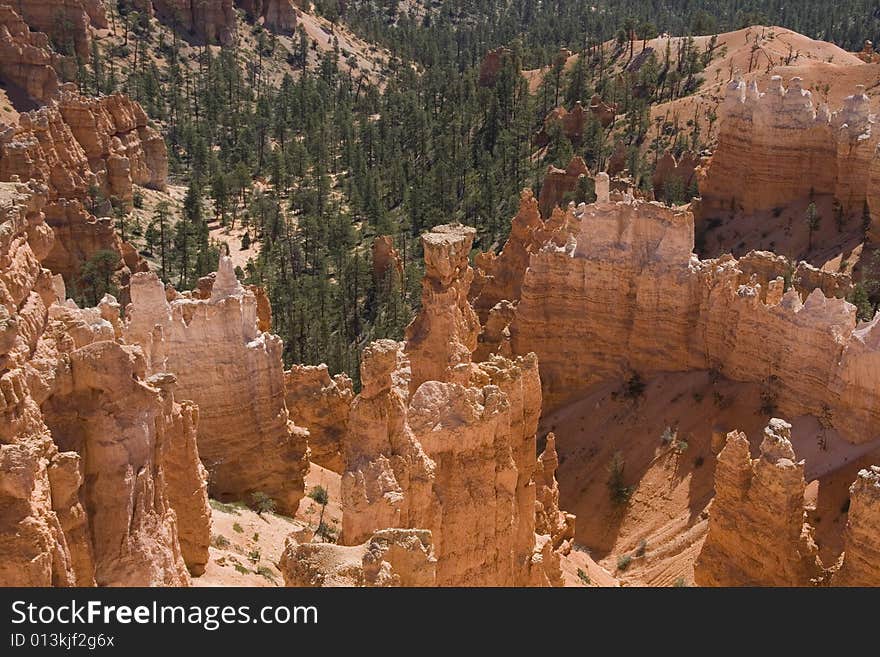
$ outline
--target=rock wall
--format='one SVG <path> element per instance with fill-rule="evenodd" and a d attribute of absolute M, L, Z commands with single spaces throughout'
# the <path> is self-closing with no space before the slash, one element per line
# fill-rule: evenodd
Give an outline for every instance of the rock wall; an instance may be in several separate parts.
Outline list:
<path fill-rule="evenodd" d="M 344 444 L 345 469 L 341 484 L 343 514 L 341 542 L 351 545 L 362 543 L 377 530 L 392 527 L 433 528 L 439 503 L 433 491 L 434 465 L 415 438 L 408 422 L 404 391 L 394 386 L 392 374 L 398 365 L 398 343 L 391 340 L 381 340 L 365 347 L 360 364 L 362 391 L 352 402 Z"/>
<path fill-rule="evenodd" d="M 834 586 L 880 586 L 880 527 L 880 467 L 873 466 L 860 471 L 856 480 L 850 488 L 850 503 L 844 541 L 844 554 L 842 564 L 831 580 Z"/>
<path fill-rule="evenodd" d="M 880 137 L 869 114 L 869 102 L 863 86 L 858 86 L 854 94 L 845 99 L 843 108 L 832 114 L 827 106 L 814 107 L 811 93 L 803 89 L 800 77 L 792 78 L 786 90 L 779 76 L 774 76 L 766 92 L 760 92 L 755 82 L 748 84 L 738 78 L 728 85 L 724 102 L 718 111 L 721 120 L 717 147 L 708 162 L 698 173 L 699 190 L 702 197 L 700 219 L 733 211 L 748 214 L 772 210 L 794 201 L 817 195 L 828 195 L 840 202 L 846 213 L 860 215 L 870 192 L 870 173 L 875 166 L 877 148 Z"/>
<path fill-rule="evenodd" d="M 296 29 L 297 21 L 297 9 L 292 0 L 239 0 L 235 3 L 244 10 L 252 20 L 261 20 L 266 27 L 277 32 L 291 33 Z"/>
<path fill-rule="evenodd" d="M 541 215 L 544 219 L 549 218 L 554 208 L 563 206 L 566 195 L 574 193 L 577 189 L 582 176 L 590 177 L 590 171 L 581 157 L 575 155 L 565 169 L 560 169 L 550 165 L 544 177 L 539 195 L 539 206 Z"/>
<path fill-rule="evenodd" d="M 692 186 L 694 182 L 697 167 L 700 163 L 700 157 L 688 151 L 684 152 L 677 159 L 671 152 L 667 151 L 658 160 L 652 175 L 652 185 L 655 199 L 665 200 L 667 191 L 671 193 L 673 189 L 667 190 L 667 185 L 677 185 L 683 200 L 689 196 L 685 196 Z"/>
<path fill-rule="evenodd" d="M 91 37 L 91 28 L 107 28 L 109 25 L 104 4 L 101 0 L 15 0 L 15 9 L 32 29 L 48 34 L 56 45 L 56 50 L 71 55 L 75 54 L 86 60 L 90 57 Z"/>
<path fill-rule="evenodd" d="M 126 313 L 128 320 L 124 332 L 126 340 L 143 346 L 149 373 L 172 372 L 177 378 L 179 395 L 196 403 L 199 407 L 198 450 L 209 473 L 209 485 L 212 496 L 225 500 L 249 500 L 252 494 L 260 492 L 272 497 L 281 512 L 293 515 L 303 494 L 303 478 L 308 469 L 307 432 L 291 421 L 286 405 L 280 337 L 258 331 L 256 297 L 237 282 L 230 258 L 223 256 L 208 300 L 183 296 L 168 302 L 165 287 L 153 272 L 133 275 L 131 283 L 131 303 Z"/>
<path fill-rule="evenodd" d="M 879 436 L 873 429 L 880 418 L 875 371 L 878 360 L 878 320 L 856 326 L 855 307 L 842 299 L 826 297 L 821 290 L 785 289 L 784 279 L 761 279 L 755 266 L 747 277 L 733 256 L 702 261 L 693 255 L 693 217 L 689 212 L 632 200 L 610 200 L 570 210 L 540 248 L 533 251 L 523 278 L 522 293 L 509 329 L 512 354 L 536 353 L 540 361 L 545 408 L 554 409 L 576 398 L 595 382 L 642 373 L 714 369 L 732 380 L 765 384 L 782 414 L 793 417 L 806 414 L 822 417 L 832 413 L 834 427 L 851 442 L 867 442 Z"/>
<path fill-rule="evenodd" d="M 212 44 L 229 45 L 233 42 L 236 31 L 236 16 L 232 0 L 151 0 L 152 13 L 165 24 L 183 30 L 196 40 Z M 149 7 L 151 2 L 145 2 L 144 6 Z"/>
<path fill-rule="evenodd" d="M 52 249 L 53 235 L 43 218 L 48 192 L 45 186 L 32 181 L 29 185 L 0 183 L 0 421 L 0 542 L 4 556 L 0 571 L 0 584 L 36 586 L 63 585 L 184 585 L 188 582 L 185 561 L 198 571 L 197 550 L 181 551 L 180 533 L 194 546 L 208 546 L 209 515 L 198 455 L 190 437 L 178 428 L 178 418 L 195 412 L 193 407 L 175 403 L 170 389 L 162 390 L 145 379 L 145 363 L 140 347 L 119 342 L 118 303 L 106 296 L 98 308 L 80 309 L 70 302 L 63 303 L 64 284 L 40 265 Z M 166 481 L 166 471 L 173 467 L 178 482 L 189 482 L 188 495 L 175 483 Z"/>
<path fill-rule="evenodd" d="M 11 84 L 20 87 L 32 101 L 45 102 L 57 93 L 59 85 L 56 69 L 60 66 L 60 57 L 50 49 L 48 36 L 41 32 L 32 32 L 22 18 L 9 5 L 0 5 L 0 77 L 7 85 Z"/>
<path fill-rule="evenodd" d="M 56 234 L 55 247 L 44 263 L 54 272 L 62 274 L 69 283 L 76 283 L 83 263 L 101 249 L 119 254 L 118 279 L 120 286 L 127 286 L 131 272 L 146 271 L 147 265 L 133 249 L 127 249 L 115 233 L 113 221 L 110 217 L 97 217 L 88 209 L 92 204 L 89 191 L 96 186 L 107 199 L 113 195 L 123 201 L 131 201 L 133 183 L 163 189 L 167 175 L 167 151 L 162 137 L 150 126 L 140 105 L 120 94 L 93 99 L 80 96 L 73 91 L 63 90 L 47 106 L 21 115 L 18 126 L 0 126 L 0 181 L 32 180 L 44 183 L 48 190 L 48 202 L 45 208 L 46 219 Z"/>
<path fill-rule="evenodd" d="M 290 370 L 284 372 L 285 401 L 290 415 L 309 432 L 308 441 L 310 452 L 310 461 L 340 474 L 344 473 L 345 467 L 343 440 L 348 430 L 349 411 L 354 395 L 352 382 L 346 374 L 329 375 L 327 365 L 316 366 L 293 365 Z"/>
<path fill-rule="evenodd" d="M 715 474 L 715 497 L 710 508 L 708 533 L 695 566 L 695 583 L 704 586 L 806 586 L 818 580 L 823 573 L 809 525 L 804 523 L 804 461 L 797 461 L 790 440 L 790 424 L 773 418 L 765 430 L 759 458 L 750 459 L 748 438 L 740 432 L 728 433 L 726 445 L 719 454 Z"/>

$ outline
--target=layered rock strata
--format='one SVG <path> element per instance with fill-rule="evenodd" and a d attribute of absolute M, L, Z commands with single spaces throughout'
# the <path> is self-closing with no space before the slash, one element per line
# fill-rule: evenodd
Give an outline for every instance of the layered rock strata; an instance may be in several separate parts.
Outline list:
<path fill-rule="evenodd" d="M 241 286 L 235 276 L 231 260 L 223 256 L 208 300 L 181 295 L 169 303 L 164 285 L 153 272 L 133 275 L 131 283 L 131 303 L 126 313 L 128 320 L 124 330 L 125 340 L 143 346 L 149 372 L 170 372 L 176 374 L 178 394 L 199 406 L 198 449 L 209 474 L 211 496 L 226 500 L 250 500 L 255 493 L 262 493 L 273 499 L 281 512 L 293 515 L 303 494 L 303 478 L 308 469 L 307 431 L 291 421 L 286 405 L 280 337 L 258 331 L 257 301 L 253 293 Z"/>
<path fill-rule="evenodd" d="M 309 432 L 308 442 L 310 451 L 310 461 L 340 474 L 345 471 L 344 448 L 344 439 L 348 429 L 349 414 L 354 394 L 352 381 L 344 373 L 330 377 L 326 364 L 317 366 L 293 365 L 290 370 L 284 372 L 285 401 L 290 415 Z"/>
<path fill-rule="evenodd" d="M 206 557 L 210 520 L 200 462 L 187 421 L 195 416 L 194 406 L 175 402 L 171 388 L 157 380 L 147 380 L 144 357 L 140 347 L 120 343 L 119 305 L 109 296 L 96 308 L 79 309 L 71 302 L 63 303 L 64 285 L 39 263 L 51 252 L 53 236 L 43 217 L 47 189 L 36 182 L 29 186 L 0 184 L 3 218 L 0 230 L 0 458 L 0 541 L 4 556 L 0 577 L 2 585 L 187 585 L 187 564 L 197 573 Z"/>
<path fill-rule="evenodd" d="M 869 114 L 869 101 L 863 86 L 858 86 L 839 111 L 832 113 L 826 105 L 815 108 L 811 92 L 803 89 L 801 78 L 792 78 L 787 89 L 779 76 L 774 76 L 767 90 L 762 93 L 754 82 L 748 84 L 740 78 L 734 79 L 727 87 L 725 99 L 719 111 L 721 120 L 717 147 L 708 162 L 698 173 L 698 183 L 701 196 L 701 219 L 729 212 L 749 214 L 772 210 L 794 201 L 825 195 L 837 200 L 849 215 L 860 215 L 871 194 L 871 174 L 876 166 L 878 144 L 880 137 Z"/>
<path fill-rule="evenodd" d="M 615 201 L 613 194 L 607 201 L 570 209 L 540 247 L 533 248 L 523 277 L 522 292 L 509 329 L 511 354 L 537 353 L 540 362 L 545 407 L 554 409 L 575 398 L 597 381 L 663 371 L 715 370 L 734 381 L 753 382 L 766 386 L 781 413 L 794 417 L 807 414 L 822 417 L 832 413 L 834 427 L 851 442 L 868 442 L 879 435 L 870 430 L 880 418 L 880 401 L 873 371 L 878 358 L 878 321 L 857 325 L 855 307 L 842 299 L 825 297 L 821 289 L 799 291 L 780 278 L 762 279 L 753 263 L 744 269 L 731 255 L 704 261 L 693 255 L 693 218 L 690 212 L 628 199 Z"/>
<path fill-rule="evenodd" d="M 59 86 L 58 76 L 56 70 L 60 65 L 60 57 L 50 49 L 48 36 L 41 32 L 32 32 L 23 19 L 8 5 L 0 5 L 0 77 L 5 83 L 19 86 L 33 102 L 45 102 L 57 93 Z"/>
<path fill-rule="evenodd" d="M 850 501 L 844 538 L 844 554 L 842 564 L 832 579 L 832 584 L 836 586 L 880 586 L 880 467 L 872 466 L 859 472 L 856 480 L 850 488 Z"/>
<path fill-rule="evenodd" d="M 16 0 L 13 6 L 31 29 L 48 34 L 56 45 L 56 49 L 67 55 L 76 55 L 85 60 L 90 56 L 91 38 L 91 28 L 109 28 L 105 6 L 102 0 L 57 0 L 50 2 L 43 0 Z"/>
<path fill-rule="evenodd" d="M 740 432 L 728 433 L 726 445 L 719 454 L 715 475 L 715 497 L 710 508 L 708 533 L 695 566 L 694 576 L 696 584 L 707 586 L 805 586 L 816 582 L 823 573 L 809 527 L 804 521 L 804 461 L 797 461 L 790 440 L 790 424 L 773 418 L 765 430 L 759 458 L 750 459 L 748 438 Z"/>

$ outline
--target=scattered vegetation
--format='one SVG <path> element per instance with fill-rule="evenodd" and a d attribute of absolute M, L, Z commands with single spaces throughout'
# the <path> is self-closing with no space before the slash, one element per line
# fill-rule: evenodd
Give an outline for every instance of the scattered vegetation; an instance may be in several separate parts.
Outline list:
<path fill-rule="evenodd" d="M 629 502 L 636 487 L 626 485 L 624 477 L 625 464 L 625 460 L 621 452 L 617 450 L 614 454 L 609 465 L 609 475 L 606 484 L 609 490 L 610 496 L 613 503 L 618 506 L 624 506 Z"/>
<path fill-rule="evenodd" d="M 222 512 L 235 515 L 239 515 L 243 506 L 241 503 L 224 503 L 212 498 L 208 500 L 212 509 Z"/>
<path fill-rule="evenodd" d="M 254 511 L 260 516 L 264 513 L 274 513 L 276 509 L 276 502 L 270 497 L 262 491 L 257 491 L 251 494 L 251 505 Z"/>
<path fill-rule="evenodd" d="M 646 388 L 646 384 L 638 372 L 633 372 L 626 380 L 624 384 L 624 396 L 630 399 L 637 400 L 643 396 Z"/>
<path fill-rule="evenodd" d="M 210 544 L 214 547 L 218 549 L 227 549 L 231 544 L 229 540 L 224 535 L 219 534 L 212 535 Z"/>
<path fill-rule="evenodd" d="M 628 554 L 618 556 L 617 563 L 617 570 L 623 572 L 627 570 L 630 565 L 632 561 L 632 556 Z"/>
<path fill-rule="evenodd" d="M 324 523 L 324 515 L 326 507 L 329 501 L 329 493 L 322 485 L 317 485 L 308 492 L 308 497 L 321 506 L 321 510 L 318 523 L 317 533 L 325 543 L 327 541 L 329 527 Z"/>
<path fill-rule="evenodd" d="M 581 582 L 586 586 L 592 585 L 591 579 L 587 573 L 581 568 L 577 568 L 577 575 Z"/>
<path fill-rule="evenodd" d="M 237 522 L 235 522 L 232 527 L 233 531 L 234 531 L 238 533 L 243 533 L 243 529 L 241 525 Z"/>

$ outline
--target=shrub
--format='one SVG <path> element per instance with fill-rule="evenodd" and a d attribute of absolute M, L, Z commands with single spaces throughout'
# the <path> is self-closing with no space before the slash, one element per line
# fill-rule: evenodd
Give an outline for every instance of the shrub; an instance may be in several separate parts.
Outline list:
<path fill-rule="evenodd" d="M 252 507 L 257 513 L 259 516 L 266 512 L 270 513 L 274 512 L 276 508 L 276 504 L 274 500 L 262 491 L 257 491 L 251 494 Z"/>
<path fill-rule="evenodd" d="M 142 209 L 144 205 L 144 197 L 143 193 L 139 190 L 135 190 L 133 193 L 132 201 L 134 208 L 138 209 Z"/>
<path fill-rule="evenodd" d="M 625 382 L 624 392 L 627 397 L 631 399 L 637 399 L 643 396 L 646 386 L 646 385 L 641 376 L 638 372 L 634 372 Z"/>
<path fill-rule="evenodd" d="M 694 458 L 694 467 L 697 468 L 701 467 L 704 463 L 704 457 L 701 455 Z"/>
<path fill-rule="evenodd" d="M 617 562 L 617 569 L 622 572 L 627 570 L 632 561 L 632 556 L 627 554 L 618 557 Z"/>
<path fill-rule="evenodd" d="M 634 487 L 626 485 L 624 478 L 625 460 L 621 452 L 617 451 L 613 456 L 609 466 L 609 476 L 606 483 L 608 487 L 612 502 L 617 505 L 624 505 L 628 503 L 634 491 Z"/>
<path fill-rule="evenodd" d="M 646 540 L 642 539 L 639 543 L 635 551 L 635 557 L 644 557 L 647 548 L 647 544 Z"/>
<path fill-rule="evenodd" d="M 237 522 L 235 522 L 232 527 L 233 531 L 234 531 L 238 533 L 243 533 L 243 529 L 241 525 Z"/>
<path fill-rule="evenodd" d="M 687 587 L 684 577 L 680 577 L 675 580 L 675 581 L 673 586 L 679 588 L 683 587 Z"/>
<path fill-rule="evenodd" d="M 592 584 L 591 579 L 587 573 L 582 569 L 578 567 L 577 572 L 578 577 L 583 584 L 588 586 Z"/>
<path fill-rule="evenodd" d="M 248 553 L 248 558 L 253 564 L 258 564 L 261 558 L 261 551 L 258 549 L 254 549 Z"/>
<path fill-rule="evenodd" d="M 227 549 L 230 545 L 230 541 L 223 535 L 216 534 L 211 537 L 211 545 L 219 549 Z"/>

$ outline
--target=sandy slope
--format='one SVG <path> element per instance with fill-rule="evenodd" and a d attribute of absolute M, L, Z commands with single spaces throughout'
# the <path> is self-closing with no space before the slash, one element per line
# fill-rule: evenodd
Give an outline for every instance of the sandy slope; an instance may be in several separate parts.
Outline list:
<path fill-rule="evenodd" d="M 705 509 L 713 496 L 715 454 L 711 447 L 713 431 L 722 434 L 737 428 L 747 432 L 756 454 L 768 416 L 761 412 L 760 387 L 719 379 L 714 382 L 707 372 L 661 374 L 647 380 L 644 395 L 637 399 L 626 398 L 621 381 L 601 383 L 582 399 L 542 419 L 541 431 L 555 431 L 560 459 L 559 472 L 561 506 L 577 515 L 576 540 L 623 585 L 688 585 L 693 583 L 693 564 L 701 547 L 707 526 Z M 820 521 L 817 525 L 817 540 L 828 555 L 840 550 L 840 530 L 845 524 L 844 501 L 858 467 L 877 457 L 880 444 L 853 446 L 839 438 L 833 430 L 823 430 L 817 419 L 808 417 L 788 418 L 792 423 L 795 449 L 799 457 L 806 459 L 806 477 L 819 480 L 811 488 Z M 614 505 L 607 485 L 610 463 L 616 451 L 625 459 L 624 481 L 634 489 L 628 505 Z M 671 442 L 662 440 L 667 428 L 677 432 Z M 682 440 L 688 444 L 683 451 L 674 447 Z"/>

